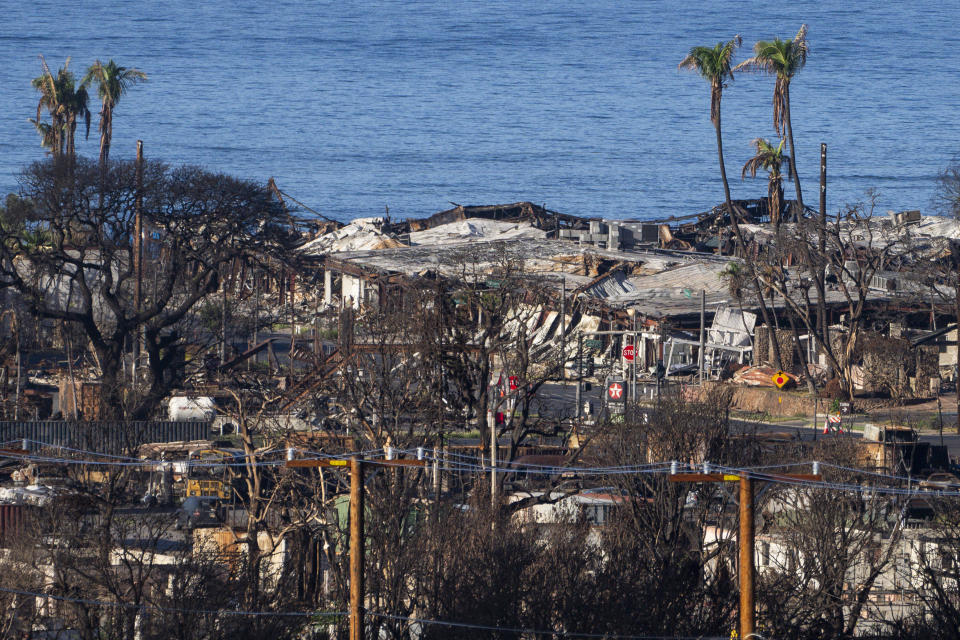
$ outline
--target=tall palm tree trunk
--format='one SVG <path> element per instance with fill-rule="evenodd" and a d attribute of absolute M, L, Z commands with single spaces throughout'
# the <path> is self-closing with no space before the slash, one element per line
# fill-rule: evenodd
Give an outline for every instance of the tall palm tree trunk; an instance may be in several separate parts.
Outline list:
<path fill-rule="evenodd" d="M 67 127 L 66 146 L 65 152 L 68 158 L 72 158 L 75 157 L 75 136 L 76 122 L 74 118 L 69 118 Z"/>
<path fill-rule="evenodd" d="M 778 367 L 782 367 L 782 359 L 779 345 L 762 292 L 763 290 L 753 261 L 746 258 L 746 249 L 735 213 L 733 209 L 728 182 L 726 175 L 723 151 L 721 127 L 721 115 L 718 103 L 714 123 L 716 134 L 720 171 L 725 193 L 726 203 L 737 245 L 744 257 L 751 277 L 755 286 L 763 320 L 768 329 L 770 341 L 774 349 L 774 354 Z"/>
<path fill-rule="evenodd" d="M 772 175 L 768 185 L 768 198 L 770 214 L 774 227 L 775 235 L 779 240 L 780 234 L 782 205 L 783 197 L 782 180 L 779 175 Z"/>
<path fill-rule="evenodd" d="M 790 167 L 791 173 L 795 187 L 797 203 L 800 210 L 798 215 L 802 214 L 804 207 L 803 203 L 801 186 L 795 163 L 796 154 L 792 129 L 790 106 L 789 83 L 786 83 L 784 87 L 784 122 L 788 139 L 790 146 Z"/>
<path fill-rule="evenodd" d="M 737 223 L 732 205 L 732 201 L 728 181 L 725 170 L 721 129 L 721 117 L 718 108 L 715 123 L 714 122 L 717 142 L 719 166 L 725 195 L 725 200 L 728 214 L 735 229 L 738 229 Z"/>
<path fill-rule="evenodd" d="M 99 162 L 101 167 L 101 171 L 105 173 L 110 150 L 112 131 L 112 114 L 109 105 L 104 104 L 101 116 L 101 128 L 100 149 Z"/>

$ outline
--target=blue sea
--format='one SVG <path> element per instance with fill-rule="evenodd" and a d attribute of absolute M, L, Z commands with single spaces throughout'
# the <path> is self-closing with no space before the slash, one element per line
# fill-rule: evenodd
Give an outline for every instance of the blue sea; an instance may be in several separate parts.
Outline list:
<path fill-rule="evenodd" d="M 80 73 L 97 58 L 142 69 L 151 79 L 125 96 L 115 111 L 113 157 L 133 157 L 137 138 L 144 141 L 146 156 L 175 164 L 192 164 L 264 182 L 272 175 L 282 190 L 325 215 L 340 219 L 389 213 L 396 218 L 424 216 L 459 204 L 487 204 L 529 200 L 566 213 L 617 218 L 657 218 L 705 211 L 722 200 L 707 82 L 676 67 L 691 46 L 744 36 L 738 60 L 746 59 L 755 40 L 792 37 L 803 22 L 809 25 L 810 58 L 791 86 L 797 161 L 806 203 L 818 206 L 819 143 L 828 144 L 828 209 L 832 212 L 876 189 L 879 212 L 915 208 L 929 211 L 937 173 L 960 152 L 960 66 L 951 60 L 960 43 L 959 3 L 811 2 L 650 2 L 402 1 L 379 2 L 171 0 L 131 2 L 5 2 L 0 42 L 0 193 L 17 190 L 17 171 L 44 155 L 31 123 L 38 98 L 29 81 L 40 74 L 40 53 L 55 71 L 71 55 L 71 68 Z M 770 77 L 741 75 L 725 90 L 723 104 L 725 156 L 734 198 L 765 196 L 766 179 L 739 179 L 754 137 L 773 138 Z M 96 102 L 90 139 L 77 142 L 80 153 L 97 157 Z"/>

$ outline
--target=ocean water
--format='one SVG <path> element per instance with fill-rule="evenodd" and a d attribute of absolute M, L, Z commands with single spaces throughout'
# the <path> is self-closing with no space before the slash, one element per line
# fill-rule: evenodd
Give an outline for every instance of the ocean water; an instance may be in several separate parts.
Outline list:
<path fill-rule="evenodd" d="M 790 88 L 798 165 L 806 203 L 817 207 L 819 143 L 828 143 L 828 209 L 834 211 L 876 189 L 879 209 L 930 208 L 937 172 L 960 152 L 960 67 L 949 60 L 960 42 L 960 5 L 956 1 L 900 4 L 858 0 L 842 2 L 512 2 L 385 2 L 171 0 L 134 2 L 6 2 L 0 38 L 0 193 L 17 189 L 16 172 L 43 155 L 31 123 L 38 98 L 29 81 L 40 74 L 39 53 L 56 69 L 69 56 L 77 73 L 98 58 L 142 69 L 151 77 L 122 100 L 115 111 L 113 157 L 133 157 L 137 138 L 144 140 L 146 155 L 176 164 L 189 163 L 264 182 L 273 175 L 281 189 L 324 214 L 341 219 L 389 212 L 396 218 L 426 216 L 455 204 L 485 204 L 530 200 L 569 214 L 652 218 L 701 212 L 722 201 L 707 83 L 676 65 L 691 47 L 743 35 L 742 61 L 756 40 L 791 36 L 806 21 L 812 55 Z M 772 137 L 772 77 L 741 75 L 725 91 L 723 105 L 725 155 L 734 198 L 764 197 L 766 179 L 740 180 L 740 169 L 751 154 L 750 139 Z M 89 141 L 78 141 L 79 153 L 97 157 L 96 105 Z"/>

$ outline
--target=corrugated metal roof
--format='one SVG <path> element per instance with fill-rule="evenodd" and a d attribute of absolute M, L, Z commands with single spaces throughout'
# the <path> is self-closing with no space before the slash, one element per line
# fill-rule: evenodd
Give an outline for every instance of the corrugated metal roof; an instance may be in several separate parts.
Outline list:
<path fill-rule="evenodd" d="M 634 277 L 629 280 L 635 291 L 641 291 L 647 289 L 664 289 L 675 288 L 681 291 L 685 290 L 699 295 L 700 291 L 704 290 L 708 293 L 726 292 L 728 288 L 727 283 L 719 275 L 727 264 L 709 263 L 697 263 L 684 265 L 650 275 Z"/>
<path fill-rule="evenodd" d="M 598 298 L 606 298 L 615 296 L 628 295 L 634 292 L 636 288 L 622 271 L 616 270 L 608 276 L 585 288 L 583 293 L 588 296 Z"/>

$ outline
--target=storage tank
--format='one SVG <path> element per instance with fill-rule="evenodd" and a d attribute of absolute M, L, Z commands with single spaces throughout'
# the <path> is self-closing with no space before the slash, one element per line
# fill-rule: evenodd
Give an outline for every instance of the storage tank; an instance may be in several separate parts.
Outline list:
<path fill-rule="evenodd" d="M 216 409 L 214 401 L 212 397 L 205 396 L 197 397 L 175 396 L 169 399 L 168 410 L 169 421 L 203 421 L 207 422 L 212 421 L 216 413 Z"/>

